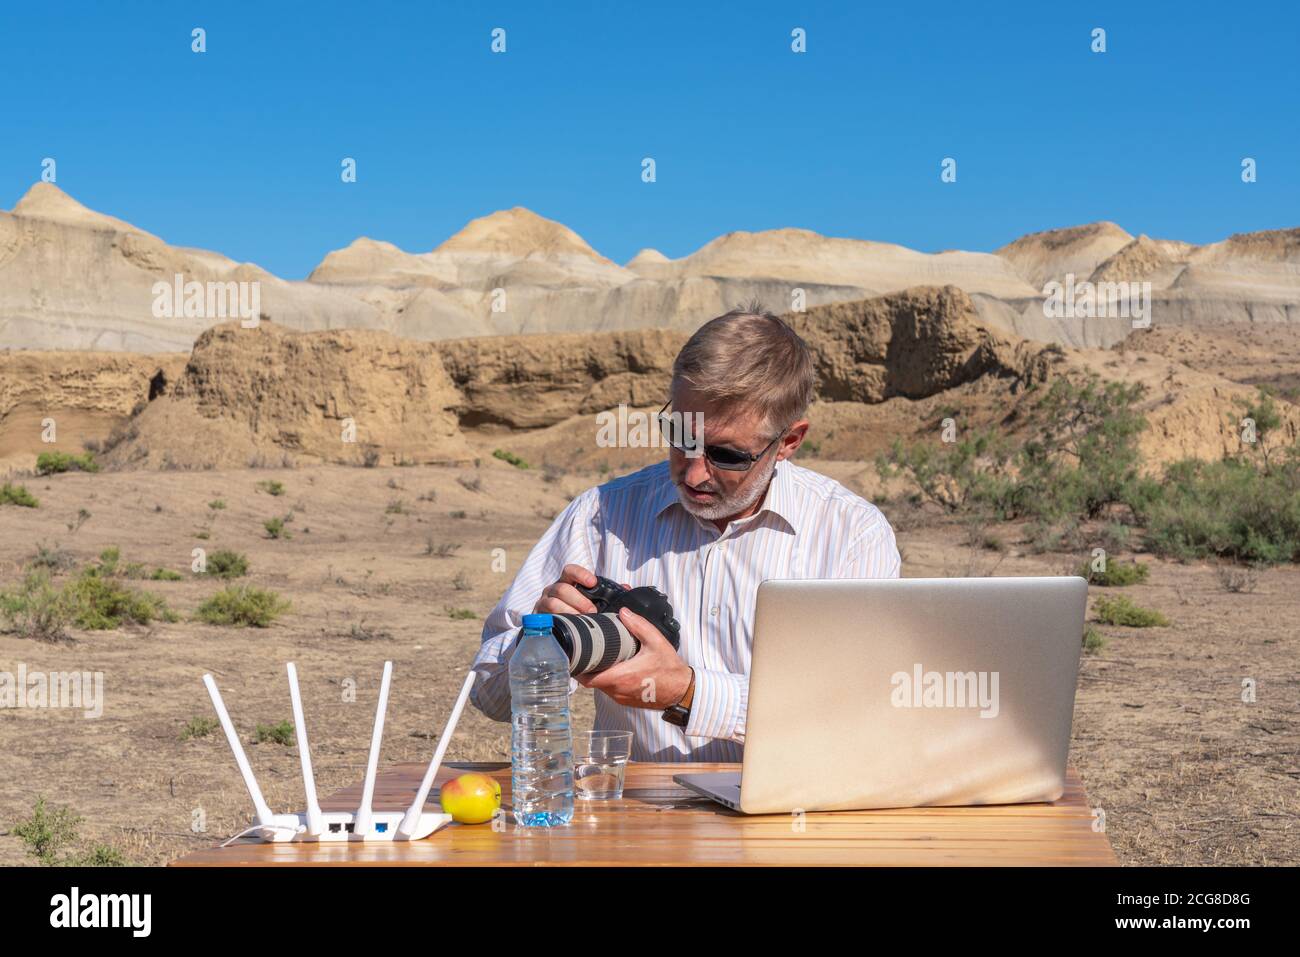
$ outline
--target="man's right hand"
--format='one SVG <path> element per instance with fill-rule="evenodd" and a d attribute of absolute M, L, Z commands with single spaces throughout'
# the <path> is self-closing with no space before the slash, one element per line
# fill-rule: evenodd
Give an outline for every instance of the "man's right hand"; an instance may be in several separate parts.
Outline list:
<path fill-rule="evenodd" d="M 534 613 L 567 614 L 596 614 L 596 607 L 587 597 L 577 590 L 575 584 L 588 588 L 595 587 L 597 580 L 595 574 L 591 571 L 578 565 L 570 564 L 565 566 L 560 579 L 546 588 L 534 609 Z"/>

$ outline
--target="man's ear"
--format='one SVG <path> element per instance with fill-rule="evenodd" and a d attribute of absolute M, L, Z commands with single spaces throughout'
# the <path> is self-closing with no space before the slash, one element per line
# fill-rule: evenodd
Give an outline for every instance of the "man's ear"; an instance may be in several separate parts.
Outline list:
<path fill-rule="evenodd" d="M 810 424 L 808 420 L 802 419 L 793 423 L 782 438 L 777 450 L 777 460 L 781 461 L 790 458 L 798 449 L 806 436 Z"/>

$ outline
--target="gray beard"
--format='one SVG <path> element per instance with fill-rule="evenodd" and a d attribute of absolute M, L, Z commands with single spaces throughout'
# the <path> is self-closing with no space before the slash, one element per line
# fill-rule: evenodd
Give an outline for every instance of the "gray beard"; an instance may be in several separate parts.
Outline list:
<path fill-rule="evenodd" d="M 711 505 L 699 505 L 689 500 L 679 485 L 677 491 L 679 500 L 688 513 L 703 520 L 714 521 L 730 517 L 745 511 L 761 498 L 767 488 L 777 463 L 775 454 L 763 465 L 756 465 L 753 469 L 758 471 L 758 475 L 730 497 L 721 497 Z"/>

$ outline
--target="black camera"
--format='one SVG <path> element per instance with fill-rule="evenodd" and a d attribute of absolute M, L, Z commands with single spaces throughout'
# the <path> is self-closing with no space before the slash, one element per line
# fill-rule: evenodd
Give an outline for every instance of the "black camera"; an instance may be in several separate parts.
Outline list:
<path fill-rule="evenodd" d="M 616 582 L 598 576 L 596 585 L 590 588 L 574 586 L 594 603 L 597 610 L 595 615 L 553 614 L 553 635 L 569 659 L 571 675 L 598 673 L 637 654 L 641 643 L 628 631 L 618 616 L 618 611 L 625 607 L 647 619 L 676 650 L 680 644 L 680 629 L 671 605 L 664 594 L 649 586 L 626 589 Z"/>

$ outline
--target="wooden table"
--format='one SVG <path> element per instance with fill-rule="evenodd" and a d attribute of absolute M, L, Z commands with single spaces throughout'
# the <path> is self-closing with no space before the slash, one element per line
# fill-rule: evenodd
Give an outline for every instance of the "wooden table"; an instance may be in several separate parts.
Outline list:
<path fill-rule="evenodd" d="M 1052 804 L 807 813 L 798 831 L 790 815 L 744 816 L 697 796 L 672 782 L 673 773 L 739 770 L 739 764 L 630 763 L 622 801 L 578 802 L 571 827 L 536 829 L 451 824 L 419 842 L 327 844 L 301 843 L 263 844 L 247 840 L 190 853 L 171 866 L 325 865 L 457 866 L 623 865 L 634 866 L 767 865 L 1117 865 L 1105 833 L 1094 831 L 1084 788 L 1073 768 L 1068 771 L 1066 795 Z M 416 793 L 425 765 L 399 764 L 378 775 L 374 802 L 376 810 L 404 809 Z M 441 767 L 427 806 L 436 811 L 440 783 L 471 769 L 490 774 L 502 782 L 503 802 L 509 799 L 509 764 L 457 763 Z M 324 810 L 353 810 L 360 801 L 360 783 L 322 801 Z"/>

